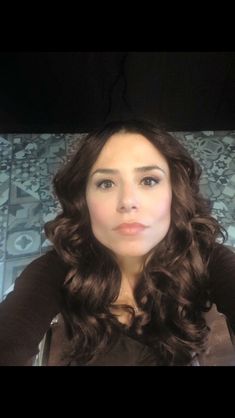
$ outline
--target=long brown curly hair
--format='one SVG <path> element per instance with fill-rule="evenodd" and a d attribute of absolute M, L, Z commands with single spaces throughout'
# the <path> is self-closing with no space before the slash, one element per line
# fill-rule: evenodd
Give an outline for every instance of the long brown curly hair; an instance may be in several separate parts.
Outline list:
<path fill-rule="evenodd" d="M 85 195 L 87 181 L 91 169 L 108 139 L 115 133 L 122 132 L 141 134 L 150 141 L 165 158 L 169 166 L 172 190 L 171 217 L 170 227 L 164 239 L 153 248 L 144 263 L 144 267 L 134 293 L 135 299 L 143 314 L 135 316 L 131 306 L 121 305 L 122 309 L 132 313 L 132 329 L 139 335 L 144 335 L 145 341 L 156 355 L 156 363 L 162 365 L 178 365 L 189 364 L 193 353 L 200 353 L 205 347 L 208 330 L 203 314 L 209 308 L 208 283 L 208 265 L 219 235 L 224 243 L 227 238 L 227 232 L 211 214 L 211 205 L 209 200 L 202 196 L 199 189 L 199 181 L 202 170 L 200 166 L 174 136 L 146 120 L 129 120 L 112 122 L 84 137 L 77 151 L 68 163 L 57 172 L 53 180 L 54 191 L 60 202 L 62 210 L 55 219 L 45 224 L 45 232 L 60 257 L 71 267 L 66 277 L 62 291 L 63 300 L 62 313 L 66 324 L 67 334 L 70 340 L 70 359 L 76 359 L 77 364 L 86 364 L 98 354 L 109 350 L 120 334 L 120 323 L 110 309 L 118 297 L 121 284 L 121 272 L 113 253 L 95 238 L 92 231 Z"/>

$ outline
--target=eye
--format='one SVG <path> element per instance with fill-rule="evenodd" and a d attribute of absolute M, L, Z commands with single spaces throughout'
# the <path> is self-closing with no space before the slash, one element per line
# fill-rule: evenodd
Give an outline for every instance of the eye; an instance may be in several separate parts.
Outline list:
<path fill-rule="evenodd" d="M 104 184 L 108 184 L 113 183 L 113 181 L 109 179 L 105 179 L 103 180 L 102 180 L 97 183 L 96 182 L 96 187 L 105 190 L 105 189 L 109 189 L 112 187 L 100 187 Z M 156 184 L 146 184 L 146 186 L 151 187 L 155 186 L 157 184 L 161 181 L 160 180 L 153 177 L 146 177 L 142 179 L 142 183 L 144 181 L 146 182 L 147 180 L 151 182 L 153 181 Z"/>
<path fill-rule="evenodd" d="M 153 181 L 156 183 L 152 185 L 154 186 L 156 184 L 157 184 L 161 181 L 153 177 L 146 177 L 142 179 L 142 181 L 151 180 L 149 181 Z M 153 187 L 149 185 L 151 184 L 147 184 L 151 187 Z"/>
<path fill-rule="evenodd" d="M 101 181 L 97 183 L 96 184 L 97 188 L 106 189 L 108 188 L 106 187 L 105 188 L 100 186 L 104 185 L 102 184 L 104 183 L 108 184 L 106 183 L 112 183 L 112 181 L 108 179 L 106 179 Z M 109 188 L 111 187 L 107 187 Z"/>

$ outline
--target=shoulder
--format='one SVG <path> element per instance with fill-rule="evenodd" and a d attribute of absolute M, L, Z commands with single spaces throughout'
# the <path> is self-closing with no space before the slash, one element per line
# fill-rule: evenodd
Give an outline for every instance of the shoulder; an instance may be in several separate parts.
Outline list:
<path fill-rule="evenodd" d="M 217 308 L 219 312 L 225 314 L 226 316 L 231 322 L 235 330 L 235 253 L 232 247 L 227 246 L 222 244 L 216 244 L 208 266 L 210 295 L 211 295 L 211 301 L 216 304 Z"/>
<path fill-rule="evenodd" d="M 235 247 L 234 247 L 227 245 L 216 243 L 213 251 L 210 257 L 210 262 L 209 260 L 208 268 L 210 276 L 216 274 L 216 277 L 217 276 L 225 270 L 226 271 L 235 271 Z"/>
<path fill-rule="evenodd" d="M 53 248 L 49 250 L 44 254 L 34 259 L 28 266 L 33 266 L 31 267 L 38 266 L 51 265 L 51 263 L 54 263 L 54 267 L 57 267 L 65 269 L 65 270 L 69 268 L 69 266 L 63 261 L 54 248 Z"/>
<path fill-rule="evenodd" d="M 54 271 L 58 272 L 62 270 L 62 272 L 68 272 L 70 267 L 63 261 L 54 248 L 53 248 L 49 250 L 44 254 L 36 258 L 30 263 L 27 265 L 24 271 L 31 269 L 40 269 L 38 270 L 45 269 L 45 268 Z"/>
<path fill-rule="evenodd" d="M 17 278 L 15 282 L 15 288 L 27 288 L 38 285 L 42 286 L 42 284 L 45 286 L 54 286 L 57 284 L 61 285 L 63 283 L 66 276 L 70 268 L 59 256 L 55 250 L 56 249 L 51 249 L 46 253 L 36 258 L 28 264 Z"/>

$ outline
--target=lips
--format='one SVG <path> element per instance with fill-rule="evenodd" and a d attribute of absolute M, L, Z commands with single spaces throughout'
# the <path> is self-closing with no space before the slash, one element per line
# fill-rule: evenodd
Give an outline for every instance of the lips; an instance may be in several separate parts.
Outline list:
<path fill-rule="evenodd" d="M 134 235 L 139 233 L 145 229 L 146 227 L 145 225 L 138 223 L 125 223 L 121 224 L 117 227 L 114 229 L 121 233 L 125 235 Z"/>
<path fill-rule="evenodd" d="M 132 229 L 141 228 L 145 228 L 146 226 L 140 223 L 123 223 L 119 225 L 117 225 L 119 226 L 114 229 Z"/>

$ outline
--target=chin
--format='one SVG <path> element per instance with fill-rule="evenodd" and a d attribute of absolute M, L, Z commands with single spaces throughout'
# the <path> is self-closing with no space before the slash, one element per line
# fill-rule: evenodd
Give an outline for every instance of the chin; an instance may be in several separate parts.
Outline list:
<path fill-rule="evenodd" d="M 123 251 L 125 250 L 120 251 L 113 249 L 113 250 L 118 256 L 129 257 L 143 257 L 147 255 L 150 250 L 142 251 L 144 250 L 129 250 Z"/>

